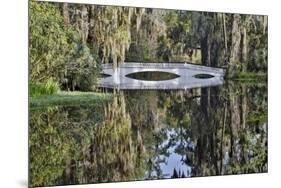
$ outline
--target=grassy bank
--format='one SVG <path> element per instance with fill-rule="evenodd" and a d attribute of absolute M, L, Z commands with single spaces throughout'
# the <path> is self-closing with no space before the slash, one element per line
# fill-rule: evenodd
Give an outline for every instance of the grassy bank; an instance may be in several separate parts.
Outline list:
<path fill-rule="evenodd" d="M 105 102 L 111 100 L 112 95 L 110 94 L 99 93 L 93 92 L 76 92 L 78 91 L 73 92 L 59 91 L 59 92 L 53 95 L 46 96 L 38 98 L 30 98 L 30 106 L 32 107 L 58 105 L 68 105 L 87 104 L 93 104 Z"/>
<path fill-rule="evenodd" d="M 261 72 L 243 72 L 238 74 L 232 78 L 231 78 L 232 80 L 245 81 L 266 81 L 267 79 L 267 73 Z"/>

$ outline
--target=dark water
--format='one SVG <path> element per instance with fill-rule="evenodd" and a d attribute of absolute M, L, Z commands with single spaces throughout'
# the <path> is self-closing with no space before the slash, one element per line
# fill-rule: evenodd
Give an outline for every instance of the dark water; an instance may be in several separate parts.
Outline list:
<path fill-rule="evenodd" d="M 30 152 L 30 183 L 33 186 L 93 183 L 153 179 L 188 177 L 267 172 L 267 83 L 245 83 L 241 84 L 235 83 L 227 83 L 222 86 L 209 88 L 193 89 L 185 91 L 125 91 L 117 93 L 109 104 L 70 106 L 61 106 L 30 110 L 30 132 L 29 136 Z"/>
<path fill-rule="evenodd" d="M 201 79 L 206 79 L 214 77 L 213 75 L 205 74 L 198 74 L 193 77 Z"/>
<path fill-rule="evenodd" d="M 151 81 L 155 81 L 168 80 L 174 79 L 179 77 L 179 75 L 173 73 L 157 71 L 145 71 L 143 72 L 139 72 L 133 73 L 126 75 L 127 77 L 139 80 Z"/>

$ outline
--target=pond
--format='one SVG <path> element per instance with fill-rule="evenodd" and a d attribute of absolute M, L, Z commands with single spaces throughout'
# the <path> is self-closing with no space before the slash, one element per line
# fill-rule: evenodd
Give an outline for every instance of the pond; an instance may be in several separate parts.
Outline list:
<path fill-rule="evenodd" d="M 156 179 L 205 176 L 262 172 L 267 172 L 267 83 L 242 83 L 228 82 L 224 85 L 213 87 L 171 91 L 165 90 L 129 90 L 116 92 L 110 102 L 88 105 L 51 106 L 44 108 L 30 109 L 30 127 L 29 132 L 30 182 L 32 186 L 45 186 L 69 184 L 77 184 L 124 181 Z"/>

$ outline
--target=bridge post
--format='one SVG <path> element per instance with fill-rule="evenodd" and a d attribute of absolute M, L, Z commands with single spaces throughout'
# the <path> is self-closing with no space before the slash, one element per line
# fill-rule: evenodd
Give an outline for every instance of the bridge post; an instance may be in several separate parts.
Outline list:
<path fill-rule="evenodd" d="M 120 69 L 118 66 L 117 68 L 113 70 L 113 76 L 112 74 L 113 78 L 113 83 L 119 85 L 120 83 Z"/>

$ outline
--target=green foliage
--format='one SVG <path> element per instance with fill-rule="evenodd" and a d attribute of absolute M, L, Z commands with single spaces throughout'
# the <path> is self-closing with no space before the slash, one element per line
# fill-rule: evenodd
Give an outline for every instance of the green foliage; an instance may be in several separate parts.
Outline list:
<path fill-rule="evenodd" d="M 161 57 L 165 61 L 192 61 L 194 48 L 196 47 L 192 39 L 193 35 L 191 28 L 191 13 L 184 11 L 169 11 L 165 16 L 165 22 L 167 29 L 165 35 L 158 37 L 158 49 L 157 53 L 159 57 Z"/>
<path fill-rule="evenodd" d="M 164 17 L 167 26 L 169 27 L 167 28 L 173 28 L 177 26 L 178 22 L 178 16 L 177 11 L 169 11 L 169 13 L 165 15 L 165 19 Z"/>
<path fill-rule="evenodd" d="M 30 96 L 34 98 L 42 97 L 44 96 L 56 94 L 60 89 L 58 83 L 54 81 L 51 79 L 50 79 L 43 83 L 35 82 L 31 82 L 30 85 Z"/>
<path fill-rule="evenodd" d="M 262 122 L 267 121 L 268 117 L 268 115 L 266 114 L 248 114 L 247 119 L 248 122 L 252 122 L 261 121 Z"/>
<path fill-rule="evenodd" d="M 30 4 L 30 75 L 31 81 L 35 83 L 40 82 L 45 82 L 50 79 L 57 81 L 60 85 L 62 89 L 88 91 L 93 89 L 99 69 L 95 60 L 96 59 L 87 45 L 83 40 L 83 35 L 79 34 L 82 32 L 74 25 L 66 24 L 60 10 L 59 4 L 55 4 L 43 2 L 32 2 Z M 76 19 L 77 22 L 82 20 Z"/>
<path fill-rule="evenodd" d="M 252 47 L 254 48 L 252 53 L 249 59 L 249 63 L 248 67 L 249 71 L 262 71 L 266 72 L 267 70 L 267 48 L 260 48 Z"/>
<path fill-rule="evenodd" d="M 162 60 L 158 58 L 157 51 L 158 43 L 157 41 L 158 37 L 162 35 L 166 32 L 164 17 L 163 10 L 159 10 L 145 9 L 145 11 L 142 15 L 141 17 L 140 24 L 141 27 L 137 28 L 137 23 L 135 24 L 131 24 L 132 29 L 131 30 L 131 39 L 129 51 L 126 54 L 126 61 L 130 61 L 135 62 L 135 61 L 146 62 L 158 62 Z"/>
<path fill-rule="evenodd" d="M 246 22 L 248 23 L 247 27 L 248 35 L 248 46 L 249 44 L 248 55 L 249 59 L 247 65 L 247 70 L 253 72 L 257 72 L 261 71 L 265 72 L 267 71 L 267 67 L 268 59 L 267 61 L 268 55 L 268 37 L 267 20 L 267 16 L 256 16 L 251 19 L 251 21 Z"/>
<path fill-rule="evenodd" d="M 158 47 L 157 51 L 157 55 L 163 59 L 164 61 L 168 61 L 169 63 L 172 54 L 170 46 L 171 46 L 170 42 L 169 38 L 168 40 L 165 36 L 160 36 L 158 39 L 159 46 Z"/>
<path fill-rule="evenodd" d="M 118 7 L 102 6 L 92 6 L 88 6 L 88 10 L 92 10 L 89 24 L 95 25 L 89 27 L 89 38 L 91 42 L 89 45 L 93 50 L 94 53 L 98 55 L 101 63 L 112 63 L 115 67 L 120 63 L 124 62 L 126 53 L 130 46 L 131 38 L 131 20 L 135 19 L 138 20 L 142 13 L 142 11 L 137 11 L 137 8 Z"/>
<path fill-rule="evenodd" d="M 263 16 L 257 16 L 243 15 L 235 17 L 231 14 L 213 13 L 204 13 L 169 10 L 154 10 L 139 8 L 115 7 L 69 4 L 66 9 L 60 4 L 30 1 L 30 36 L 29 40 L 30 68 L 30 78 L 33 83 L 44 83 L 51 79 L 57 82 L 63 90 L 71 90 L 90 91 L 94 89 L 97 82 L 97 77 L 101 63 L 111 63 L 117 65 L 126 59 L 130 61 L 189 61 L 214 66 L 226 65 L 231 78 L 242 72 L 248 71 L 255 72 L 265 72 L 267 68 L 267 18 Z M 234 27 L 237 35 L 236 41 L 232 32 Z M 227 63 L 231 55 L 231 63 Z M 243 41 L 244 37 L 248 40 Z M 223 32 L 225 24 L 225 33 Z"/>
<path fill-rule="evenodd" d="M 187 113 L 183 115 L 183 117 L 182 122 L 181 122 L 184 127 L 188 130 L 190 131 L 191 118 L 189 113 Z"/>
<path fill-rule="evenodd" d="M 64 66 L 64 59 L 68 56 L 71 46 L 68 40 L 69 30 L 68 28 L 64 26 L 63 19 L 60 13 L 58 5 L 49 3 L 38 2 L 30 1 L 30 36 L 29 40 L 30 68 L 30 75 L 31 81 L 43 82 L 51 78 L 57 79 L 60 73 Z"/>
<path fill-rule="evenodd" d="M 64 79 L 62 80 L 62 84 L 64 89 L 69 90 L 91 91 L 96 83 L 99 72 L 98 64 L 96 63 L 95 59 L 91 53 L 91 52 L 87 45 L 83 43 L 81 44 L 77 44 L 73 54 L 69 60 L 66 64 L 65 72 L 64 75 Z"/>

